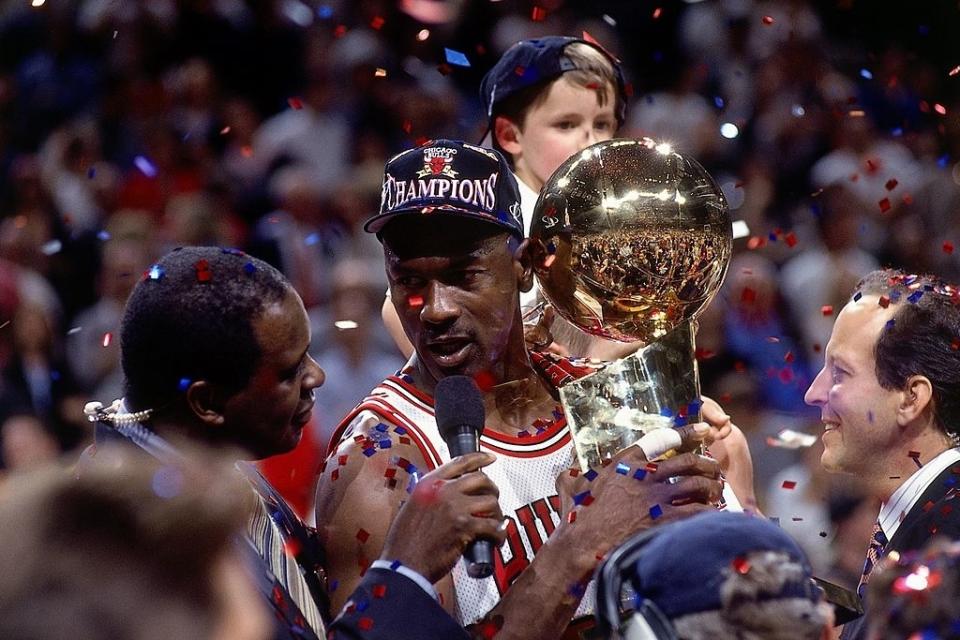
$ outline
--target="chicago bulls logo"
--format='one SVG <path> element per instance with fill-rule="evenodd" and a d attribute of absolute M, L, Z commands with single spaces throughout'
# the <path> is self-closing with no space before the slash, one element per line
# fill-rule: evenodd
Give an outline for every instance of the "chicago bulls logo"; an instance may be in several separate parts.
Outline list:
<path fill-rule="evenodd" d="M 457 153 L 456 149 L 441 147 L 433 147 L 424 149 L 424 167 L 417 172 L 417 176 L 421 178 L 429 176 L 445 176 L 453 178 L 457 176 L 457 172 L 453 170 L 452 165 L 453 156 Z"/>

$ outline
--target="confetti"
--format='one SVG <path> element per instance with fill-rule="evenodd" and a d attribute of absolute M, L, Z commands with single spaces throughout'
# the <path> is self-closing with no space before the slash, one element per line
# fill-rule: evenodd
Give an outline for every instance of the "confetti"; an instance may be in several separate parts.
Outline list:
<path fill-rule="evenodd" d="M 429 29 L 422 29 L 417 33 L 416 39 L 421 42 L 425 41 L 429 38 L 430 34 Z"/>
<path fill-rule="evenodd" d="M 139 155 L 134 158 L 134 164 L 138 170 L 146 176 L 152 178 L 157 175 L 157 170 L 150 160 L 143 156 Z"/>
<path fill-rule="evenodd" d="M 949 71 L 948 76 L 952 77 L 957 75 L 960 74 L 960 64 Z"/>
<path fill-rule="evenodd" d="M 663 511 L 660 505 L 656 504 L 649 509 L 649 513 L 652 519 L 656 520 L 658 518 L 662 515 Z"/>
<path fill-rule="evenodd" d="M 544 21 L 547 15 L 547 11 L 544 7 L 534 6 L 531 13 L 531 19 L 535 22 L 540 22 Z"/>
<path fill-rule="evenodd" d="M 544 268 L 550 268 L 556 259 L 556 255 L 548 255 L 545 260 L 543 264 Z"/>
<path fill-rule="evenodd" d="M 178 386 L 179 392 L 185 392 L 189 387 L 192 382 L 190 378 L 184 377 L 179 380 Z"/>
<path fill-rule="evenodd" d="M 783 489 L 790 490 L 794 490 L 797 485 L 797 481 L 785 480 L 781 485 Z"/>
<path fill-rule="evenodd" d="M 768 26 L 774 24 L 775 20 L 772 16 L 766 15 L 768 16 L 763 16 L 761 20 L 763 24 Z"/>
<path fill-rule="evenodd" d="M 228 134 L 231 130 L 231 126 L 225 126 L 219 131 L 220 135 L 224 135 Z"/>
<path fill-rule="evenodd" d="M 444 48 L 445 57 L 447 64 L 465 67 L 470 67 L 471 65 L 465 54 L 461 52 L 448 48 Z"/>
<path fill-rule="evenodd" d="M 814 435 L 796 431 L 789 429 L 783 429 L 774 437 L 768 437 L 766 441 L 767 445 L 776 448 L 793 449 L 806 448 L 814 445 L 818 438 Z"/>
<path fill-rule="evenodd" d="M 658 467 L 657 463 L 653 462 L 648 462 L 646 466 L 645 465 L 645 470 L 648 472 L 653 473 L 657 471 Z"/>
<path fill-rule="evenodd" d="M 584 476 L 587 480 L 591 482 L 599 475 L 598 472 L 593 469 L 591 469 L 585 473 Z"/>
<path fill-rule="evenodd" d="M 662 8 L 657 6 L 653 12 L 652 17 L 655 20 L 659 18 L 662 14 Z"/>
<path fill-rule="evenodd" d="M 831 305 L 825 305 L 821 307 L 821 314 L 824 316 L 829 316 L 833 314 L 833 306 Z"/>
<path fill-rule="evenodd" d="M 197 281 L 201 283 L 205 283 L 210 281 L 212 277 L 211 271 L 209 269 L 209 264 L 206 260 L 202 259 L 195 263 L 194 268 L 195 268 Z"/>
<path fill-rule="evenodd" d="M 797 240 L 795 233 L 791 231 L 785 237 L 785 242 L 789 248 L 795 247 L 798 241 Z"/>
<path fill-rule="evenodd" d="M 886 190 L 891 191 L 897 187 L 898 183 L 899 182 L 895 179 L 889 179 L 885 184 L 885 186 Z"/>
<path fill-rule="evenodd" d="M 882 198 L 878 203 L 881 212 L 884 213 L 888 212 L 892 206 L 890 202 L 889 198 Z"/>
<path fill-rule="evenodd" d="M 371 28 L 375 30 L 379 30 L 384 25 L 385 21 L 384 17 L 379 16 L 375 16 L 370 23 Z"/>
<path fill-rule="evenodd" d="M 422 296 L 416 295 L 411 295 L 408 299 L 408 305 L 412 308 L 420 307 L 424 304 L 424 300 Z"/>
<path fill-rule="evenodd" d="M 752 289 L 745 286 L 741 294 L 741 302 L 749 304 L 755 302 L 756 298 L 756 292 Z"/>
<path fill-rule="evenodd" d="M 878 301 L 879 306 L 883 308 L 888 308 L 890 303 L 890 297 L 889 297 L 885 295 L 881 295 Z"/>
<path fill-rule="evenodd" d="M 361 528 L 357 533 L 356 537 L 361 543 L 365 543 L 369 538 L 370 534 L 366 530 Z"/>
<path fill-rule="evenodd" d="M 734 559 L 732 563 L 732 567 L 738 574 L 742 575 L 746 575 L 750 570 L 751 566 L 749 561 L 745 557 L 739 556 Z"/>
<path fill-rule="evenodd" d="M 358 622 L 358 626 L 361 630 L 365 631 L 369 631 L 373 627 L 374 623 L 373 619 L 369 617 L 362 617 Z"/>
<path fill-rule="evenodd" d="M 960 339 L 956 338 L 953 338 L 950 348 L 954 351 L 960 350 Z"/>
<path fill-rule="evenodd" d="M 647 469 L 638 469 L 633 473 L 633 478 L 637 480 L 644 480 L 647 474 Z"/>
<path fill-rule="evenodd" d="M 585 507 L 593 503 L 595 499 L 589 490 L 588 490 L 574 496 L 573 501 L 574 505 L 581 505 Z"/>
<path fill-rule="evenodd" d="M 377 67 L 375 70 L 374 75 L 376 77 L 386 77 L 387 73 L 386 69 Z"/>
<path fill-rule="evenodd" d="M 111 342 L 112 338 L 112 333 L 108 332 L 104 334 L 102 341 L 102 346 L 105 348 L 109 346 Z"/>
<path fill-rule="evenodd" d="M 947 111 L 946 107 L 943 105 L 939 103 L 935 103 L 933 109 L 934 107 L 934 111 L 940 115 L 946 115 Z"/>
<path fill-rule="evenodd" d="M 287 101 L 290 108 L 295 110 L 299 110 L 303 108 L 303 103 L 301 98 L 297 97 L 289 97 Z"/>
<path fill-rule="evenodd" d="M 159 280 L 163 278 L 164 274 L 164 269 L 159 265 L 155 264 L 148 270 L 148 278 L 152 280 Z"/>
<path fill-rule="evenodd" d="M 630 467 L 623 463 L 618 463 L 616 467 L 616 473 L 622 475 L 626 475 L 630 472 Z"/>

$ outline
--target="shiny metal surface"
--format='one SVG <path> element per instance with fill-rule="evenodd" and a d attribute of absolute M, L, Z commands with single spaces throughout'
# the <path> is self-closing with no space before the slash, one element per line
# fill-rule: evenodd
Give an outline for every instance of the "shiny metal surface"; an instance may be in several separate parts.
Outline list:
<path fill-rule="evenodd" d="M 647 138 L 636 140 L 618 139 L 595 144 L 565 162 L 548 180 L 535 207 L 530 237 L 543 243 L 547 256 L 537 274 L 540 288 L 557 313 L 587 333 L 619 341 L 649 343 L 685 321 L 693 320 L 712 298 L 724 280 L 732 249 L 732 232 L 726 201 L 718 185 L 700 164 L 665 145 Z"/>

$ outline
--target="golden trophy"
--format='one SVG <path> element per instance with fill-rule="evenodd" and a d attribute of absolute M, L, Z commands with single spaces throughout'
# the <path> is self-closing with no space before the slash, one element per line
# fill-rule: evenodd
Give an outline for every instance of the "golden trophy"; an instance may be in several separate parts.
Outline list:
<path fill-rule="evenodd" d="M 651 431 L 700 420 L 700 392 L 694 341 L 694 321 L 722 285 L 732 253 L 732 230 L 725 197 L 716 182 L 698 162 L 673 150 L 669 145 L 648 139 L 614 139 L 596 144 L 568 159 L 547 181 L 536 204 L 530 235 L 538 250 L 536 272 L 541 293 L 561 317 L 587 333 L 614 341 L 637 343 L 641 348 L 630 356 L 607 364 L 599 371 L 561 387 L 560 393 L 582 469 L 598 466 Z"/>

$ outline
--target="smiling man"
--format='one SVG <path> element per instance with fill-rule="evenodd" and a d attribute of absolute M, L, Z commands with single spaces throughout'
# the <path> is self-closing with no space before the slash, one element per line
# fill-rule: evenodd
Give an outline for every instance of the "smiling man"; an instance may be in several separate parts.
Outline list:
<path fill-rule="evenodd" d="M 883 501 L 858 590 L 862 594 L 878 559 L 894 551 L 900 553 L 921 548 L 933 534 L 960 538 L 960 511 L 952 504 L 960 474 L 960 451 L 957 447 L 960 420 L 960 294 L 957 289 L 928 276 L 906 275 L 895 270 L 874 271 L 862 280 L 852 298 L 838 315 L 825 354 L 825 365 L 806 392 L 806 403 L 820 407 L 824 426 L 822 464 L 831 471 L 855 474 L 868 481 Z M 842 639 L 867 637 L 862 619 L 846 625 Z"/>
<path fill-rule="evenodd" d="M 387 538 L 386 531 L 407 496 L 403 489 L 407 479 L 444 463 L 450 456 L 435 421 L 433 396 L 438 381 L 453 374 L 473 377 L 482 393 L 486 419 L 479 449 L 498 455 L 485 472 L 500 489 L 499 504 L 506 517 L 506 544 L 494 550 L 494 575 L 479 580 L 468 575 L 463 562 L 437 586 L 448 607 L 464 625 L 476 624 L 482 637 L 558 639 L 575 613 L 588 614 L 594 601 L 584 590 L 599 557 L 630 535 L 658 523 L 700 511 L 719 498 L 718 463 L 688 452 L 649 467 L 641 449 L 632 446 L 596 473 L 570 475 L 574 450 L 556 390 L 560 384 L 592 371 L 589 367 L 558 357 L 527 351 L 518 295 L 533 286 L 532 252 L 523 237 L 517 184 L 502 154 L 453 140 L 436 140 L 393 157 L 386 165 L 381 210 L 365 227 L 382 240 L 391 298 L 415 353 L 406 368 L 381 383 L 340 425 L 318 491 L 317 515 L 323 522 L 332 560 L 329 570 L 340 586 L 331 597 L 336 606 L 362 575 Z M 686 434 L 709 431 L 703 424 L 685 428 Z"/>

